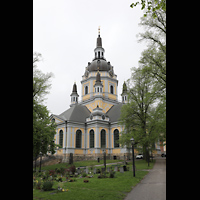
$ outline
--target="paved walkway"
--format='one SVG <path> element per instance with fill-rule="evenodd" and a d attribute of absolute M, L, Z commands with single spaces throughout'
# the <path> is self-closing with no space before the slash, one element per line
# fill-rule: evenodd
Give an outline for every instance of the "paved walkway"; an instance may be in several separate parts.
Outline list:
<path fill-rule="evenodd" d="M 166 200 L 166 162 L 165 158 L 156 158 L 156 162 L 154 166 L 139 184 L 136 185 L 129 194 L 128 194 L 124 200 Z M 136 177 L 137 175 L 137 170 L 136 172 Z"/>

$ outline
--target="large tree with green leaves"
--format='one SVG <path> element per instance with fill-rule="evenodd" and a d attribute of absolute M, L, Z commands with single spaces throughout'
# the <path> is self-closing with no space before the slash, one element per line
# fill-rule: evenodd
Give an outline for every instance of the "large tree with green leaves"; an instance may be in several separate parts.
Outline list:
<path fill-rule="evenodd" d="M 38 69 L 37 68 L 37 64 L 41 59 L 42 57 L 40 53 L 34 53 L 33 56 L 33 158 L 37 158 L 39 154 L 45 155 L 48 151 L 52 153 L 53 155 L 55 152 L 55 147 L 56 145 L 54 143 L 55 125 L 54 123 L 50 121 L 48 108 L 41 103 L 44 101 L 44 96 L 48 93 L 48 89 L 49 89 L 51 85 L 49 81 L 53 74 L 51 73 L 44 74 Z"/>
<path fill-rule="evenodd" d="M 157 106 L 157 100 L 160 96 L 160 92 L 152 85 L 154 80 L 148 73 L 143 71 L 142 67 L 132 68 L 132 74 L 131 78 L 127 81 L 128 87 L 128 95 L 129 93 L 128 100 L 129 102 L 122 107 L 121 112 L 121 124 L 125 127 L 120 138 L 120 143 L 123 145 L 130 146 L 130 137 L 134 137 L 137 147 L 141 147 L 145 158 L 148 162 L 149 154 L 149 150 L 152 149 L 159 136 L 159 132 L 157 132 L 157 121 L 161 116 L 162 113 L 158 112 Z"/>
<path fill-rule="evenodd" d="M 124 130 L 120 139 L 120 143 L 129 147 L 130 145 L 130 138 L 134 137 L 137 147 L 142 147 L 144 155 L 148 161 L 148 152 L 154 148 L 154 144 L 159 140 L 166 140 L 166 37 L 166 10 L 158 7 L 152 10 L 155 16 L 156 15 L 155 19 L 151 14 L 141 18 L 141 22 L 140 25 L 146 28 L 146 33 L 139 33 L 140 39 L 139 41 L 148 41 L 148 48 L 142 52 L 139 62 L 139 68 L 132 68 L 133 73 L 128 82 L 129 103 L 123 106 L 121 112 L 121 122 L 124 126 Z M 145 1 L 142 1 L 144 7 Z M 159 3 L 162 1 L 153 1 Z"/>

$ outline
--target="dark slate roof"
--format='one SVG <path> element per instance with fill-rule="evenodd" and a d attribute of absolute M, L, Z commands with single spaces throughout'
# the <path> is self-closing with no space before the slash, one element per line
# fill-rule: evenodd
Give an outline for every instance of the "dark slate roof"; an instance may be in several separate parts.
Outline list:
<path fill-rule="evenodd" d="M 108 62 L 105 60 L 101 58 L 100 58 L 93 60 L 88 66 L 88 70 L 89 72 L 94 71 L 99 71 L 97 70 L 102 71 L 109 71 L 111 68 L 110 62 Z"/>
<path fill-rule="evenodd" d="M 70 121 L 79 122 L 85 123 L 86 122 L 86 118 L 89 117 L 90 113 L 90 112 L 87 108 L 86 106 L 80 105 L 73 105 L 73 106 L 59 115 L 57 116 L 59 117 L 66 121 Z"/>
<path fill-rule="evenodd" d="M 120 119 L 121 111 L 121 107 L 124 105 L 120 103 L 121 104 L 115 105 L 114 105 L 108 110 L 107 114 L 110 119 L 110 122 L 118 122 Z"/>

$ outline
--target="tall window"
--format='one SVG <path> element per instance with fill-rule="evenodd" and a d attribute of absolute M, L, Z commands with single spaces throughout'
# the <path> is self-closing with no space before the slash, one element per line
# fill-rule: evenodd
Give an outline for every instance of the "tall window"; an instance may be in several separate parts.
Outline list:
<path fill-rule="evenodd" d="M 88 86 L 86 86 L 85 89 L 85 95 L 88 94 Z"/>
<path fill-rule="evenodd" d="M 98 51 L 98 58 L 100 58 L 100 51 Z"/>
<path fill-rule="evenodd" d="M 81 141 L 82 135 L 82 134 L 81 130 L 77 130 L 76 133 L 76 148 L 81 148 L 81 143 L 82 139 Z"/>
<path fill-rule="evenodd" d="M 59 144 L 62 148 L 63 146 L 63 130 L 60 130 L 59 133 Z"/>
<path fill-rule="evenodd" d="M 103 128 L 101 131 L 101 148 L 105 148 L 106 146 L 106 132 Z"/>
<path fill-rule="evenodd" d="M 114 131 L 114 148 L 120 147 L 119 146 L 119 131 L 120 130 L 116 129 Z"/>
<path fill-rule="evenodd" d="M 90 148 L 94 148 L 94 130 L 90 130 L 90 135 L 89 133 L 90 137 Z"/>
<path fill-rule="evenodd" d="M 110 87 L 110 93 L 113 94 L 114 93 L 114 89 L 112 85 Z"/>

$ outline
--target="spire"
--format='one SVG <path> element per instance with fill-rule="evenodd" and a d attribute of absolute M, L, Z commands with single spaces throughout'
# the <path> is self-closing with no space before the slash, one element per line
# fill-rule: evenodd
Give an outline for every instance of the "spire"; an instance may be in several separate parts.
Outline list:
<path fill-rule="evenodd" d="M 122 103 L 128 103 L 128 99 L 127 86 L 125 82 L 125 80 L 123 84 L 122 95 L 121 93 L 122 99 Z"/>
<path fill-rule="evenodd" d="M 71 95 L 70 94 L 71 98 L 71 103 L 70 107 L 78 103 L 78 98 L 79 96 L 77 92 L 77 86 L 75 81 L 74 83 Z"/>
<path fill-rule="evenodd" d="M 96 47 L 102 47 L 102 41 L 100 35 L 100 25 L 98 29 L 98 34 L 97 43 Z"/>
<path fill-rule="evenodd" d="M 125 82 L 124 80 L 123 87 L 122 94 L 125 93 L 127 93 L 127 87 Z"/>
<path fill-rule="evenodd" d="M 77 86 L 75 81 L 74 83 L 72 93 L 77 93 Z"/>

